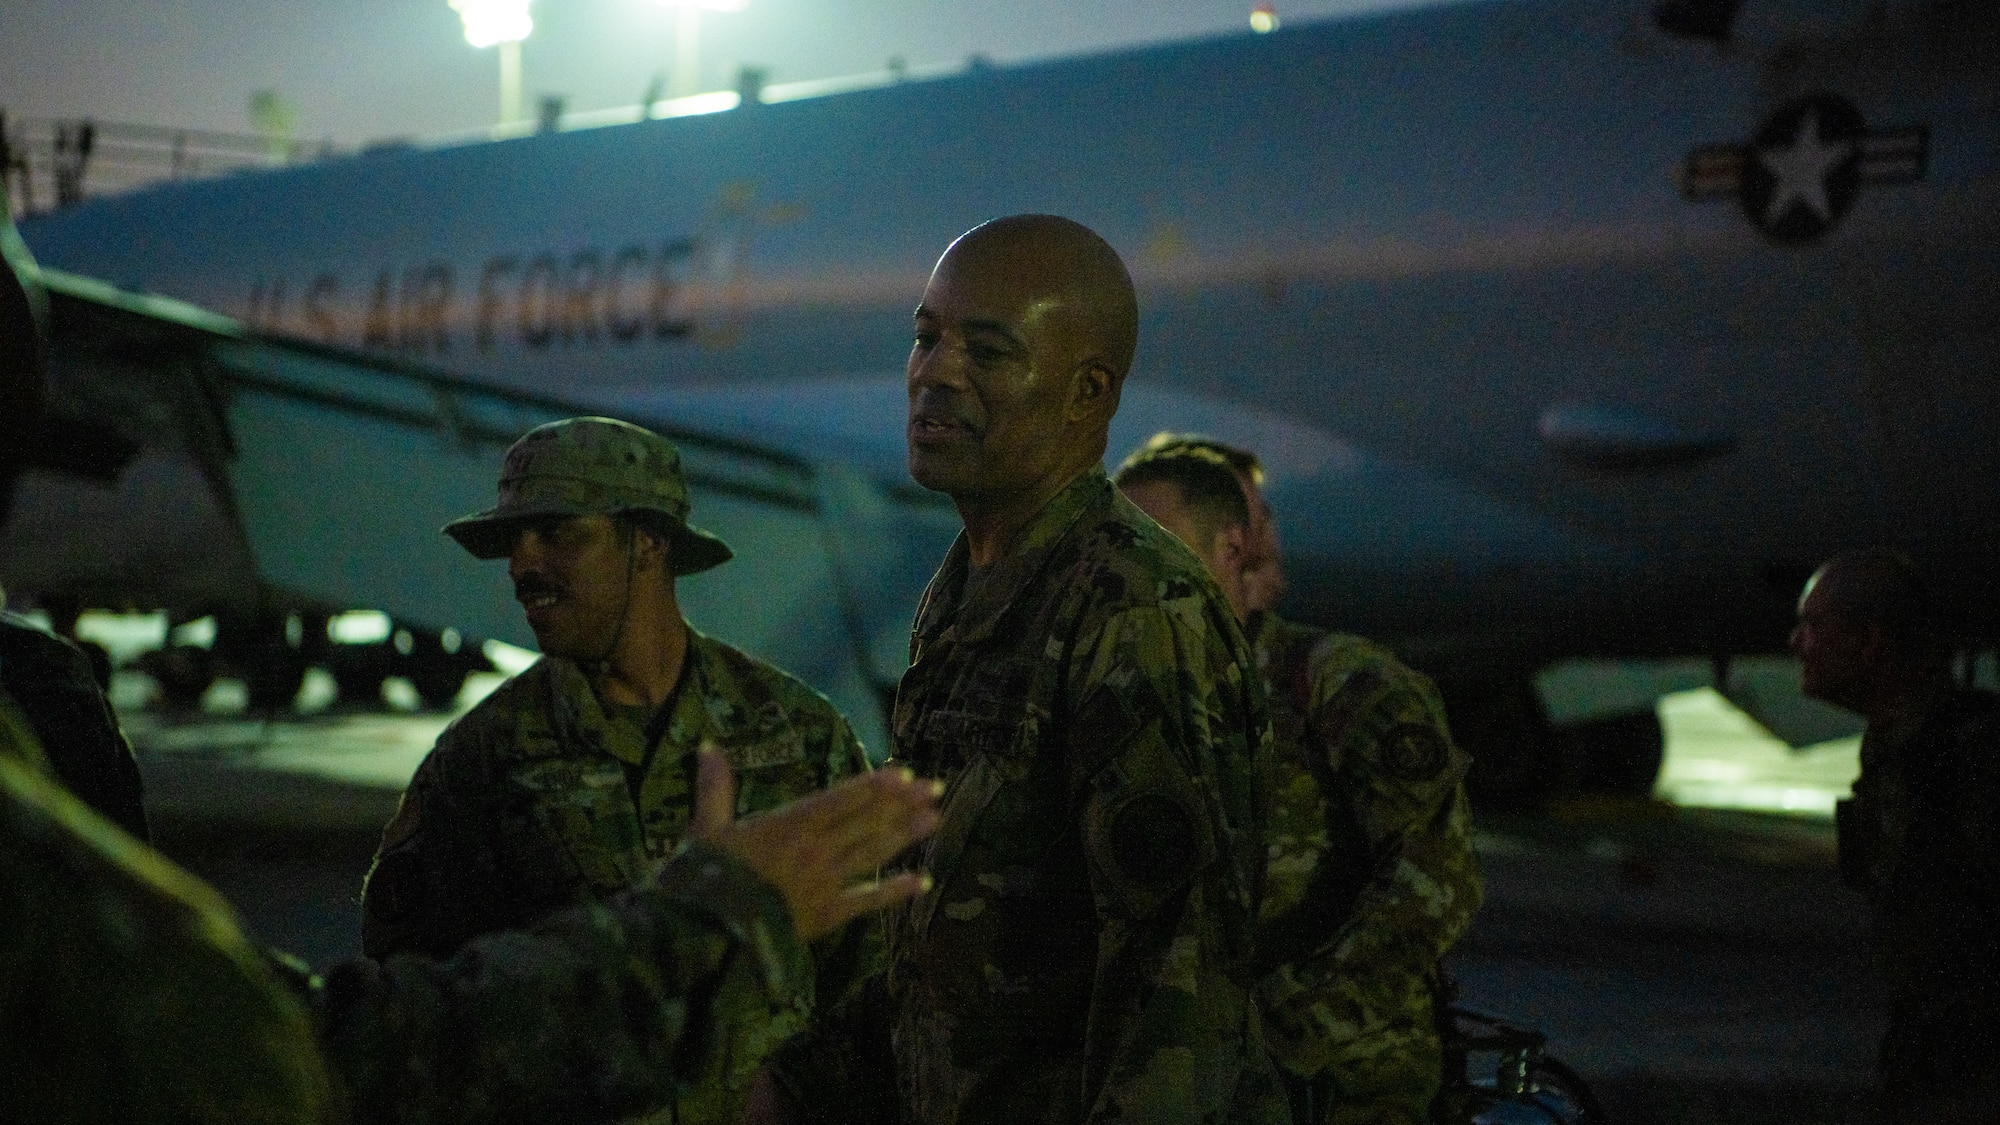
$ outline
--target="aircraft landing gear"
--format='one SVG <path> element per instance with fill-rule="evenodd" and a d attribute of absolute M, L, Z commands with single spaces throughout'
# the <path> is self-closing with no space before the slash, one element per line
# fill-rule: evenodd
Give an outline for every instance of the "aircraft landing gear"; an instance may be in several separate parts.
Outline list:
<path fill-rule="evenodd" d="M 161 697 L 171 708 L 186 710 L 196 708 L 217 677 L 214 657 L 208 649 L 189 645 L 170 645 L 142 656 L 136 665 L 157 683 Z"/>
<path fill-rule="evenodd" d="M 491 665 L 474 645 L 469 651 L 460 643 L 447 648 L 446 641 L 456 637 L 429 631 L 416 631 L 411 634 L 412 646 L 403 663 L 403 672 L 426 707 L 437 710 L 453 706 L 470 672 L 490 670 Z"/>
<path fill-rule="evenodd" d="M 268 711 L 290 706 L 299 694 L 312 654 L 306 650 L 306 628 L 298 615 L 278 611 L 217 614 L 213 652 L 242 677 L 251 710 Z"/>
<path fill-rule="evenodd" d="M 493 669 L 478 643 L 464 639 L 453 630 L 434 631 L 392 621 L 387 637 L 362 643 L 336 643 L 328 646 L 324 662 L 339 688 L 339 696 L 345 703 L 367 705 L 381 700 L 384 681 L 393 676 L 407 679 L 424 707 L 436 710 L 451 708 L 470 673 Z"/>

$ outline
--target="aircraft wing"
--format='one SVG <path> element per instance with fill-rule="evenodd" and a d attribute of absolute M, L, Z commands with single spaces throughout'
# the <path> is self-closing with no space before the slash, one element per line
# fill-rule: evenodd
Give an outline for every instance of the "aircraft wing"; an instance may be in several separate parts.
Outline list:
<path fill-rule="evenodd" d="M 283 605 L 381 609 L 397 619 L 533 646 L 500 563 L 476 563 L 438 532 L 447 519 L 491 506 L 503 452 L 521 433 L 548 420 L 599 412 L 584 404 L 478 384 L 408 363 L 266 334 L 179 301 L 127 292 L 75 274 L 42 271 L 50 305 L 48 413 L 94 429 L 102 444 L 131 447 L 124 464 L 92 476 L 46 466 L 23 474 L 0 539 L 0 577 L 38 591 L 69 594 L 99 604 L 207 608 Z M 681 605 L 696 627 L 785 667 L 832 698 L 870 746 L 883 747 L 882 701 L 902 672 L 909 610 L 957 524 L 949 506 L 834 463 L 686 430 L 660 418 L 631 418 L 672 438 L 683 453 L 695 501 L 691 519 L 733 545 L 735 561 L 680 584 Z"/>

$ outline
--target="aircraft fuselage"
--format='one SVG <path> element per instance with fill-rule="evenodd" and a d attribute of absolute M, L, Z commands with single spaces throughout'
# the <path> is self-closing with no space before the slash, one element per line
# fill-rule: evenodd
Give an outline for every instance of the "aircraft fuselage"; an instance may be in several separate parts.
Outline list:
<path fill-rule="evenodd" d="M 1301 613 L 1370 632 L 1546 656 L 1569 651 L 1713 651 L 1776 644 L 1792 582 L 1816 559 L 1856 543 L 1896 542 L 1933 556 L 1964 590 L 1984 575 L 1966 567 L 2000 538 L 2000 352 L 1999 185 L 1993 16 L 1972 5 L 1911 4 L 1878 29 L 1840 24 L 1722 51 L 1653 30 L 1641 2 L 1480 2 L 958 76 L 717 113 L 438 149 L 404 148 L 103 198 L 22 226 L 43 263 L 219 308 L 266 330 L 408 356 L 470 377 L 767 440 L 816 443 L 888 477 L 901 466 L 901 370 L 912 308 L 935 256 L 962 229 L 1011 211 L 1058 211 L 1096 228 L 1124 253 L 1141 288 L 1142 342 L 1116 447 L 1161 426 L 1204 429 L 1258 447 L 1270 460 Z"/>

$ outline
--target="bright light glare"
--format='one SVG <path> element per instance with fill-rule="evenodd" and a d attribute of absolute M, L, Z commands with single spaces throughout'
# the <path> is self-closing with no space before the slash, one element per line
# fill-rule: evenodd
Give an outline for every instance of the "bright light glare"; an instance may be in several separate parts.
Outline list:
<path fill-rule="evenodd" d="M 1273 3 L 1268 0 L 1263 0 L 1253 6 L 1250 16 L 1250 25 L 1254 32 L 1262 34 L 1273 31 L 1281 25 Z"/>
<path fill-rule="evenodd" d="M 742 101 L 737 91 L 716 91 L 673 99 L 660 104 L 655 116 L 668 117 L 687 116 L 729 111 L 738 107 Z"/>
<path fill-rule="evenodd" d="M 535 664 L 541 658 L 537 652 L 495 640 L 486 640 L 481 648 L 484 654 L 504 675 L 516 675 Z"/>
<path fill-rule="evenodd" d="M 208 648 L 212 646 L 217 630 L 216 622 L 213 616 L 207 616 L 178 626 L 169 632 L 170 643 L 195 647 Z"/>
<path fill-rule="evenodd" d="M 1706 687 L 1664 695 L 1656 705 L 1666 739 L 1665 756 L 1655 795 L 1679 806 L 1765 811 L 1830 820 L 1837 800 L 1846 795 L 1859 771 L 1859 736 L 1838 739 L 1795 750 L 1776 738 L 1714 690 Z"/>
<path fill-rule="evenodd" d="M 518 42 L 528 37 L 534 27 L 529 12 L 530 0 L 450 0 L 450 7 L 460 15 L 467 43 L 476 48 L 485 48 L 505 42 Z"/>
<path fill-rule="evenodd" d="M 670 8 L 695 7 L 711 11 L 726 12 L 735 12 L 744 10 L 748 5 L 748 0 L 655 0 L 660 6 Z"/>
<path fill-rule="evenodd" d="M 114 665 L 122 664 L 142 653 L 162 647 L 167 643 L 168 619 L 165 613 L 137 614 L 122 614 L 94 610 L 81 613 L 74 628 L 77 639 L 93 641 L 103 646 L 111 656 Z"/>
<path fill-rule="evenodd" d="M 392 631 L 392 622 L 387 614 L 373 610 L 355 610 L 336 615 L 330 618 L 327 625 L 327 636 L 335 642 L 342 644 L 373 644 L 388 638 Z"/>

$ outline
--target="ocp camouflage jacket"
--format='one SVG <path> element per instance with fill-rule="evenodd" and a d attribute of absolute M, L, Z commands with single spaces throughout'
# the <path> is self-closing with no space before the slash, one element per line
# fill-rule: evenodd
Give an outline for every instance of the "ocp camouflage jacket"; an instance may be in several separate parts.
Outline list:
<path fill-rule="evenodd" d="M 680 845 L 691 817 L 696 751 L 705 740 L 721 748 L 737 772 L 740 815 L 778 806 L 869 768 L 847 722 L 823 697 L 785 673 L 691 629 L 686 662 L 658 740 L 650 745 L 637 721 L 605 713 L 582 672 L 570 661 L 547 657 L 503 686 L 448 728 L 417 771 L 385 836 L 363 893 L 363 947 L 371 958 L 412 951 L 445 957 L 476 935 L 521 927 L 560 909 L 641 884 Z M 709 1074 L 692 1077 L 675 1121 L 735 1121 L 742 1092 L 771 1047 L 803 1026 L 799 1019 L 779 1018 L 755 1024 L 756 1038 L 722 1044 Z M 814 945 L 820 999 L 836 1002 L 881 964 L 880 924 L 871 918 Z"/>
<path fill-rule="evenodd" d="M 921 604 L 894 718 L 895 758 L 920 774 L 946 779 L 943 826 L 915 858 L 935 879 L 934 889 L 891 916 L 885 1014 L 897 1075 L 901 1114 L 924 1125 L 1033 1122 L 1212 1122 L 1259 1119 L 1245 1101 L 1272 1084 L 1248 1001 L 1246 968 L 1261 871 L 1262 780 L 1270 739 L 1264 703 L 1245 640 L 1200 562 L 1090 470 L 1052 500 L 990 569 L 973 574 L 963 538 L 950 551 Z M 826 1097 L 816 1080 L 792 1070 L 784 1078 L 796 1096 Z"/>
<path fill-rule="evenodd" d="M 1250 621 L 1253 647 L 1269 690 L 1277 745 L 1266 893 L 1261 912 L 1259 959 L 1268 972 L 1260 989 L 1267 1043 L 1285 1069 L 1306 1077 L 1338 1065 L 1387 1069 L 1375 1055 L 1403 1050 L 1435 1054 L 1430 983 L 1436 961 L 1466 929 L 1484 896 L 1462 781 L 1470 761 L 1450 738 L 1441 701 L 1430 681 L 1369 641 L 1283 620 L 1266 612 Z"/>

